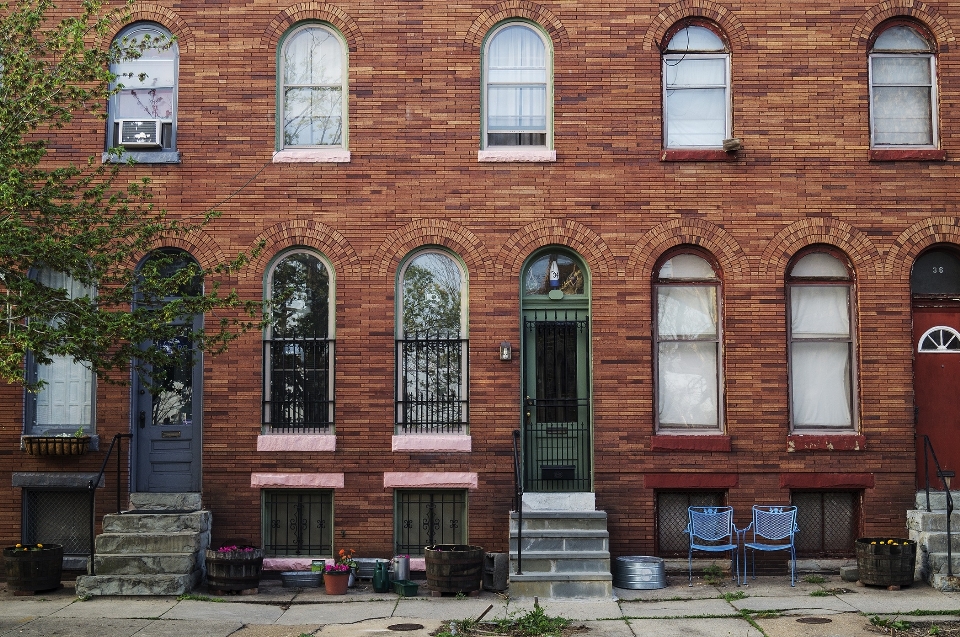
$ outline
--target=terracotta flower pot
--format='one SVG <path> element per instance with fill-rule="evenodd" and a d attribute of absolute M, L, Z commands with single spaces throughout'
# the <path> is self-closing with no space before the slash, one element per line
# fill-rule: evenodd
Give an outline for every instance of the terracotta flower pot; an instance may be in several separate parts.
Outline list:
<path fill-rule="evenodd" d="M 324 575 L 324 584 L 327 595 L 343 595 L 347 593 L 350 571 L 342 572 L 326 572 Z"/>

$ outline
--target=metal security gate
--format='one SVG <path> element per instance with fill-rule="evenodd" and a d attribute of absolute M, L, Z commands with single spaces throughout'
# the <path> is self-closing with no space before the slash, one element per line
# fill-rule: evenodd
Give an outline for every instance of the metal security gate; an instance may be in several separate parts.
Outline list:
<path fill-rule="evenodd" d="M 534 492 L 587 492 L 591 490 L 591 443 L 589 373 L 589 318 L 586 310 L 563 309 L 559 310 L 533 310 L 524 312 L 524 480 L 526 490 Z"/>

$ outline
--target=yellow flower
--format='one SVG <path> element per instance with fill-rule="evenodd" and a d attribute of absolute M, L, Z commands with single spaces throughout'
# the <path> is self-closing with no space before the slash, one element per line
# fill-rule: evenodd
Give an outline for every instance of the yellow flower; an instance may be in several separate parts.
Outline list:
<path fill-rule="evenodd" d="M 43 548 L 43 545 L 41 543 L 37 543 L 37 548 Z"/>
<path fill-rule="evenodd" d="M 22 544 L 18 543 L 17 545 L 16 543 L 16 548 L 22 548 Z"/>

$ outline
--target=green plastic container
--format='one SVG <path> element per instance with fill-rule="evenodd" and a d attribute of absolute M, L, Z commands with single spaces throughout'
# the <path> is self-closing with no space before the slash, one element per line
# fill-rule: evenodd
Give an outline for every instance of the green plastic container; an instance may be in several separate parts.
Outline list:
<path fill-rule="evenodd" d="M 407 597 L 416 596 L 418 592 L 419 583 L 407 580 L 397 580 L 393 582 L 395 593 L 402 597 Z"/>

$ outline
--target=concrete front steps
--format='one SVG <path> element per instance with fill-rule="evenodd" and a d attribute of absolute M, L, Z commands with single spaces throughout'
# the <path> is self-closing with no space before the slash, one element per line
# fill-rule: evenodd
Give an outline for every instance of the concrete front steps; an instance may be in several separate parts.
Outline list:
<path fill-rule="evenodd" d="M 509 589 L 511 597 L 576 598 L 609 598 L 613 595 L 606 511 L 523 511 L 521 575 L 517 575 L 518 513 L 512 511 L 510 519 L 510 550 Z"/>
<path fill-rule="evenodd" d="M 917 542 L 917 552 L 916 579 L 924 580 L 939 590 L 960 590 L 960 521 L 960 491 L 950 491 L 955 507 L 950 519 L 951 531 L 951 545 L 953 578 L 949 577 L 947 565 L 946 498 L 943 492 L 930 493 L 930 512 L 926 511 L 927 503 L 925 491 L 919 491 L 916 496 L 915 509 L 907 511 L 907 526 L 909 538 Z"/>
<path fill-rule="evenodd" d="M 95 575 L 78 576 L 76 588 L 79 597 L 119 595 L 176 595 L 188 593 L 202 581 L 204 574 L 204 554 L 209 545 L 212 516 L 209 511 L 203 510 L 199 493 L 172 494 L 132 493 L 130 497 L 131 510 L 120 514 L 104 515 L 102 534 L 95 538 Z"/>

